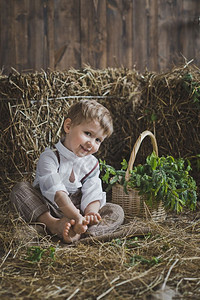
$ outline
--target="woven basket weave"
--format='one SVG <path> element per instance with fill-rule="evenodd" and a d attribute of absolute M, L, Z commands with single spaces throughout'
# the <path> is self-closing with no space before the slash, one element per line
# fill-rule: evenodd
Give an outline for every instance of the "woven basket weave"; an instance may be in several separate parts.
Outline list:
<path fill-rule="evenodd" d="M 131 218 L 135 216 L 147 219 L 151 219 L 155 221 L 163 221 L 166 217 L 166 212 L 163 206 L 162 202 L 155 202 L 152 207 L 148 205 L 146 201 L 147 197 L 144 195 L 139 195 L 139 190 L 130 188 L 127 188 L 128 194 L 125 193 L 123 186 L 119 184 L 115 184 L 112 188 L 112 203 L 118 204 L 123 208 L 126 218 Z M 158 155 L 158 149 L 156 140 L 154 135 L 149 131 L 145 131 L 141 133 L 134 146 L 130 157 L 127 170 L 125 176 L 126 181 L 128 181 L 130 177 L 130 170 L 132 170 L 135 159 L 140 146 L 143 140 L 146 136 L 150 136 L 154 152 Z"/>

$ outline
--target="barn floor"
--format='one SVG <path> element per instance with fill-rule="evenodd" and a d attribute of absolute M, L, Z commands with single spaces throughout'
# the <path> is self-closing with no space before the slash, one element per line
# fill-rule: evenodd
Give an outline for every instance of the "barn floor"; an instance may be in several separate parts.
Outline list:
<path fill-rule="evenodd" d="M 92 239 L 68 246 L 60 242 L 57 238 L 38 233 L 34 228 L 26 224 L 17 216 L 10 211 L 9 193 L 13 185 L 19 180 L 18 175 L 24 178 L 22 172 L 32 173 L 39 155 L 45 146 L 55 142 L 52 137 L 57 138 L 61 122 L 60 111 L 72 102 L 74 97 L 92 96 L 101 97 L 101 103 L 106 104 L 110 111 L 114 112 L 115 130 L 107 144 L 102 145 L 102 152 L 98 155 L 110 163 L 120 163 L 122 157 L 129 158 L 133 144 L 143 130 L 155 131 L 159 149 L 159 155 L 171 154 L 175 157 L 183 157 L 191 159 L 194 166 L 195 179 L 199 185 L 199 98 L 195 96 L 199 89 L 200 75 L 199 69 L 187 66 L 162 74 L 146 73 L 140 76 L 137 72 L 124 69 L 93 70 L 89 67 L 82 71 L 72 70 L 66 73 L 53 72 L 28 75 L 14 74 L 0 81 L 1 106 L 2 110 L 0 150 L 1 158 L 0 227 L 0 278 L 0 299 L 35 299 L 137 299 L 200 299 L 200 208 L 193 212 L 187 210 L 179 215 L 168 213 L 166 220 L 161 223 L 141 221 L 141 228 L 148 227 L 148 231 L 132 234 L 106 241 Z M 148 145 L 143 145 L 147 148 L 141 149 L 138 159 L 146 157 Z M 10 177 L 11 172 L 17 172 L 16 176 Z"/>
<path fill-rule="evenodd" d="M 179 215 L 168 213 L 166 220 L 161 224 L 143 221 L 143 225 L 149 225 L 149 233 L 142 235 L 133 235 L 104 242 L 93 239 L 86 243 L 82 242 L 68 246 L 63 244 L 56 238 L 40 234 L 32 227 L 26 224 L 9 210 L 10 204 L 8 199 L 9 188 L 14 182 L 8 181 L 3 186 L 0 199 L 1 207 L 0 247 L 1 259 L 0 264 L 1 268 L 0 299 L 103 299 L 200 299 L 200 208 L 193 212 L 186 211 Z"/>

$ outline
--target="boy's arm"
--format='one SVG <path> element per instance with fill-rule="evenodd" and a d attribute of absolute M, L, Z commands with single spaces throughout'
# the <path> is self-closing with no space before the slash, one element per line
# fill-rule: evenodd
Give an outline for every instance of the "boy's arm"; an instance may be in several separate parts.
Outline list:
<path fill-rule="evenodd" d="M 101 201 L 98 200 L 94 201 L 88 204 L 86 208 L 85 209 L 84 213 L 85 215 L 91 213 L 98 213 L 100 208 L 100 202 Z"/>
<path fill-rule="evenodd" d="M 87 228 L 87 226 L 86 226 L 89 222 L 81 215 L 79 210 L 75 207 L 68 195 L 63 191 L 57 191 L 54 199 L 60 209 L 67 218 L 71 220 L 75 220 L 74 231 L 77 233 L 84 233 Z"/>
<path fill-rule="evenodd" d="M 57 191 L 54 198 L 56 203 L 59 207 L 65 216 L 70 219 L 75 219 L 79 218 L 80 214 L 79 210 L 75 207 L 68 195 L 63 191 Z"/>
<path fill-rule="evenodd" d="M 84 214 L 86 218 L 86 220 L 88 220 L 90 225 L 93 225 L 98 224 L 101 219 L 101 217 L 99 213 L 98 214 L 100 207 L 100 201 L 96 200 L 97 201 L 94 201 L 88 204 L 88 205 L 85 209 Z"/>

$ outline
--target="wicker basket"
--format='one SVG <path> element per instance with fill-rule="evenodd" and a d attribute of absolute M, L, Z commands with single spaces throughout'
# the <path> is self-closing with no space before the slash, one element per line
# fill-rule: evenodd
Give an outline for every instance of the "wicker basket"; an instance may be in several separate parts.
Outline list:
<path fill-rule="evenodd" d="M 155 221 L 163 221 L 166 217 L 166 212 L 163 206 L 162 202 L 156 203 L 151 207 L 146 202 L 147 199 L 145 195 L 139 195 L 139 191 L 137 189 L 127 188 L 128 194 L 125 193 L 123 186 L 119 184 L 115 184 L 112 188 L 112 202 L 120 205 L 124 209 L 125 217 L 127 218 L 131 218 L 135 216 L 147 219 L 151 219 Z M 150 136 L 153 148 L 153 149 L 158 156 L 158 149 L 156 140 L 154 135 L 149 131 L 144 131 L 139 137 L 136 142 L 133 148 L 129 161 L 127 170 L 125 176 L 126 181 L 128 181 L 130 177 L 130 170 L 132 170 L 135 159 L 140 146 L 143 140 L 146 136 Z"/>

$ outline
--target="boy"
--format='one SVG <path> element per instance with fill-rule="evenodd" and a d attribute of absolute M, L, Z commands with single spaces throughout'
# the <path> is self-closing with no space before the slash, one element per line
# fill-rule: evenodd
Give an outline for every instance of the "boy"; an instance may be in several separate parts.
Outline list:
<path fill-rule="evenodd" d="M 112 134 L 113 128 L 112 119 L 108 110 L 103 106 L 94 100 L 81 100 L 70 108 L 63 124 L 61 140 L 55 145 L 55 149 L 46 148 L 39 158 L 36 171 L 36 177 L 32 187 L 29 183 L 20 183 L 16 185 L 11 193 L 11 200 L 17 210 L 27 222 L 39 222 L 45 224 L 50 233 L 60 236 L 64 242 L 69 243 L 80 239 L 81 235 L 86 232 L 89 226 L 94 225 L 98 225 L 101 220 L 101 216 L 99 212 L 106 205 L 106 195 L 102 190 L 98 160 L 93 156 L 98 150 L 104 139 Z M 109 206 L 109 210 L 117 209 L 122 217 L 123 212 L 115 204 Z M 115 216 L 117 225 L 121 224 L 123 220 Z"/>

